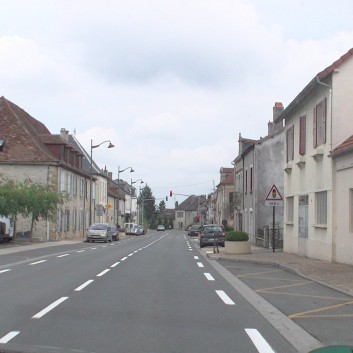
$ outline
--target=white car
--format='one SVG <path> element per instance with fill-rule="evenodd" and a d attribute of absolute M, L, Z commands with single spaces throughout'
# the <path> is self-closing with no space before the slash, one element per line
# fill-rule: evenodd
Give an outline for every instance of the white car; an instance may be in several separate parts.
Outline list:
<path fill-rule="evenodd" d="M 165 226 L 163 225 L 158 225 L 157 230 L 158 231 L 165 231 Z"/>

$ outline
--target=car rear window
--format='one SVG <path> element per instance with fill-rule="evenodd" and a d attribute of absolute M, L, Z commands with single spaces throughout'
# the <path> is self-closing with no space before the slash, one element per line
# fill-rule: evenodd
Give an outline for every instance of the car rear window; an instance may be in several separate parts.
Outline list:
<path fill-rule="evenodd" d="M 205 233 L 223 232 L 223 231 L 222 227 L 216 226 L 212 227 L 205 227 L 204 230 Z"/>
<path fill-rule="evenodd" d="M 107 225 L 101 224 L 95 224 L 91 226 L 90 229 L 93 230 L 105 230 L 107 229 Z"/>

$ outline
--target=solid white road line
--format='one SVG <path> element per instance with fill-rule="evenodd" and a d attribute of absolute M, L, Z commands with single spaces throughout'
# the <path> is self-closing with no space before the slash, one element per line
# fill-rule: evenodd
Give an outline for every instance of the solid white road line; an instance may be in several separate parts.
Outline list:
<path fill-rule="evenodd" d="M 98 274 L 96 275 L 99 277 L 103 276 L 105 274 L 111 270 L 109 269 L 107 269 Z"/>
<path fill-rule="evenodd" d="M 46 260 L 42 260 L 28 264 L 30 265 L 34 265 L 42 263 L 48 261 Z"/>
<path fill-rule="evenodd" d="M 63 297 L 54 302 L 44 309 L 33 316 L 32 318 L 37 319 L 41 318 L 42 317 L 49 312 L 66 300 L 70 297 Z"/>
<path fill-rule="evenodd" d="M 10 269 L 4 269 L 6 270 L 1 270 L 0 273 L 4 273 L 12 270 Z"/>
<path fill-rule="evenodd" d="M 0 343 L 3 344 L 8 343 L 9 341 L 20 333 L 20 331 L 14 331 L 10 332 L 4 336 L 0 339 Z"/>
<path fill-rule="evenodd" d="M 69 254 L 65 254 L 57 256 L 59 258 L 69 256 Z"/>
<path fill-rule="evenodd" d="M 194 259 L 199 259 L 199 257 L 198 256 L 194 256 Z"/>
<path fill-rule="evenodd" d="M 112 265 L 110 266 L 113 268 L 117 266 L 117 265 L 121 263 L 119 262 L 117 262 Z"/>
<path fill-rule="evenodd" d="M 126 257 L 125 257 L 120 260 L 123 261 L 124 261 L 128 258 Z"/>
<path fill-rule="evenodd" d="M 75 291 L 81 291 L 83 289 L 95 280 L 89 280 L 87 281 L 80 286 L 75 289 Z"/>
<path fill-rule="evenodd" d="M 211 274 L 209 273 L 204 273 L 204 274 L 207 279 L 207 280 L 212 281 L 214 281 L 215 280 Z"/>
<path fill-rule="evenodd" d="M 223 290 L 216 290 L 216 292 L 221 299 L 222 299 L 225 304 L 230 305 L 235 305 L 235 304 Z"/>
<path fill-rule="evenodd" d="M 203 267 L 205 266 L 200 262 L 197 262 L 198 267 L 202 268 Z"/>
<path fill-rule="evenodd" d="M 257 329 L 245 329 L 246 332 L 249 336 L 253 343 L 257 349 L 259 353 L 275 353 L 275 352 L 268 343 L 259 332 Z"/>

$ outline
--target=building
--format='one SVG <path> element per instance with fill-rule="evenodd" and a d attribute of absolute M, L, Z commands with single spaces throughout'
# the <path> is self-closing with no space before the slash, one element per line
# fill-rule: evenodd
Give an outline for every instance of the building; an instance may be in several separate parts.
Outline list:
<path fill-rule="evenodd" d="M 67 193 L 69 197 L 68 201 L 62 205 L 58 205 L 57 213 L 54 220 L 41 220 L 34 225 L 32 240 L 43 241 L 63 239 L 79 239 L 84 237 L 88 214 L 89 188 L 90 175 L 83 169 L 83 153 L 67 140 L 67 130 L 62 130 L 60 134 L 52 135 L 45 125 L 31 116 L 22 109 L 4 97 L 0 97 L 0 138 L 3 142 L 3 146 L 0 152 L 0 159 L 1 175 L 16 181 L 29 180 L 43 185 L 52 187 L 54 191 Z M 31 228 L 31 219 L 19 217 L 16 226 L 17 235 L 29 234 Z"/>
<path fill-rule="evenodd" d="M 352 82 L 353 72 L 353 48 L 331 65 L 316 75 L 277 118 L 275 122 L 285 121 L 284 189 L 285 198 L 284 211 L 285 216 L 284 229 L 284 251 L 327 261 L 341 261 L 340 256 L 346 257 L 336 250 L 345 246 L 352 246 L 349 237 L 337 233 L 338 229 L 342 231 L 342 226 L 335 228 L 341 221 L 343 216 L 345 221 L 350 218 L 348 204 L 342 206 L 337 204 L 343 201 L 337 197 L 344 189 L 347 193 L 348 182 L 341 186 L 336 183 L 337 178 L 344 178 L 343 173 L 339 172 L 341 158 L 338 153 L 334 164 L 331 153 L 353 134 L 353 86 Z M 337 214 L 342 207 L 346 207 L 343 214 Z"/>

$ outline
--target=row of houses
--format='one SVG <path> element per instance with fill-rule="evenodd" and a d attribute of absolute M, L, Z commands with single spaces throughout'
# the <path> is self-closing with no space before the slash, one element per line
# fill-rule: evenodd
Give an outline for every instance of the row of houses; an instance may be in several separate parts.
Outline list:
<path fill-rule="evenodd" d="M 99 222 L 118 223 L 122 226 L 127 221 L 136 222 L 138 215 L 136 191 L 132 181 L 128 183 L 123 180 L 113 180 L 113 174 L 106 169 L 102 170 L 98 166 L 76 138 L 75 134 L 71 134 L 63 127 L 59 134 L 52 134 L 44 124 L 4 97 L 0 97 L 0 177 L 20 181 L 28 180 L 52 187 L 56 191 L 66 193 L 69 197 L 68 201 L 58 207 L 55 219 L 37 222 L 33 231 L 33 238 L 38 241 L 83 238 L 90 223 Z M 18 237 L 27 235 L 31 227 L 29 218 L 18 217 L 16 229 Z"/>
<path fill-rule="evenodd" d="M 197 205 L 188 218 L 184 215 L 189 212 L 190 205 L 187 199 L 176 208 L 176 227 L 180 228 L 196 221 L 210 222 L 228 224 L 238 230 L 244 230 L 249 234 L 251 242 L 255 244 L 266 228 L 271 230 L 273 221 L 273 208 L 266 206 L 265 200 L 274 184 L 283 199 L 283 207 L 276 207 L 276 220 L 275 229 L 283 240 L 283 251 L 322 260 L 353 264 L 353 48 L 328 67 L 318 73 L 302 90 L 285 109 L 280 101 L 274 104 L 272 119 L 268 122 L 268 135 L 257 139 L 244 138 L 239 133 L 238 146 L 238 154 L 232 162 L 233 168 L 220 168 L 220 182 L 213 193 L 207 196 L 207 211 L 203 220 L 200 207 L 202 197 L 193 203 Z"/>

